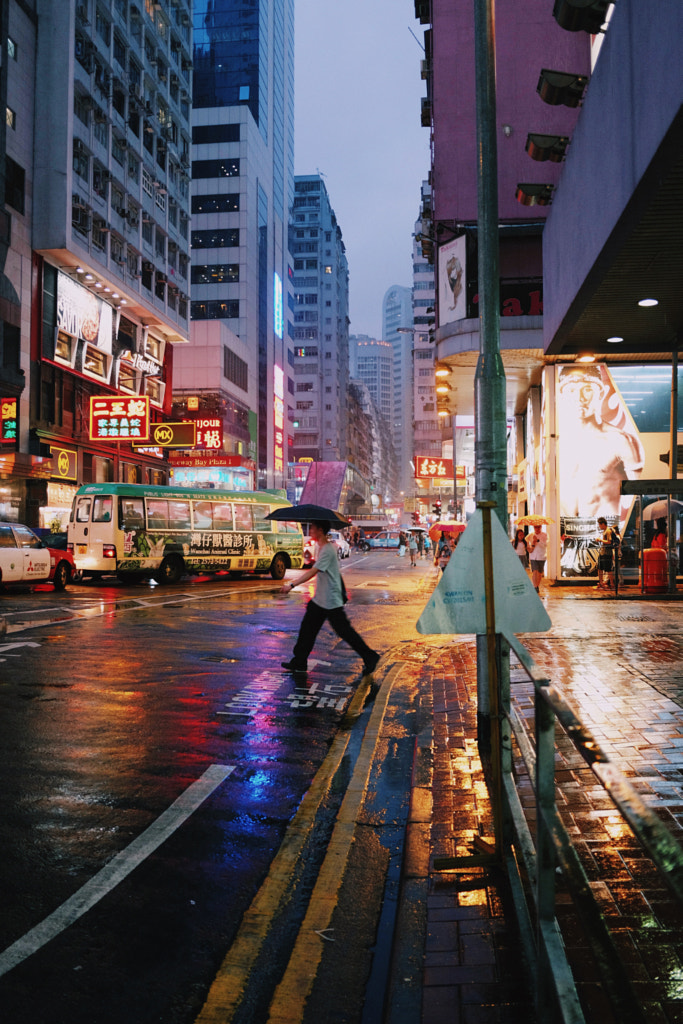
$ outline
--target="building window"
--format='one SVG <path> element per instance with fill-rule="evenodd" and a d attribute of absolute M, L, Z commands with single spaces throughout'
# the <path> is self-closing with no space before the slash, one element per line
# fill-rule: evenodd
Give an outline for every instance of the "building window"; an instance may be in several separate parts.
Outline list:
<path fill-rule="evenodd" d="M 8 128 L 16 129 L 16 114 L 14 110 L 8 106 L 6 108 L 6 123 Z"/>
<path fill-rule="evenodd" d="M 153 178 L 147 170 L 147 169 L 143 167 L 142 174 L 142 186 L 143 192 L 151 198 L 154 198 Z"/>
<path fill-rule="evenodd" d="M 191 271 L 191 283 L 196 284 L 219 284 L 239 281 L 239 264 L 216 264 L 214 265 L 202 265 L 192 266 Z"/>
<path fill-rule="evenodd" d="M 93 218 L 92 231 L 92 242 L 95 247 L 103 251 L 106 250 L 106 231 L 107 229 L 105 221 L 98 217 Z"/>
<path fill-rule="evenodd" d="M 199 196 L 192 196 L 192 207 L 191 211 L 193 214 L 206 213 L 234 212 L 239 210 L 239 193 L 231 194 Z"/>
<path fill-rule="evenodd" d="M 23 168 L 8 156 L 5 157 L 5 202 L 19 213 L 24 215 L 25 172 Z"/>
<path fill-rule="evenodd" d="M 193 249 L 219 248 L 238 247 L 240 243 L 239 236 L 239 229 L 228 229 L 220 228 L 211 230 L 192 231 L 191 242 Z"/>
<path fill-rule="evenodd" d="M 89 182 L 89 177 L 90 159 L 88 154 L 80 140 L 75 139 L 73 145 L 73 169 L 76 174 L 87 182 Z"/>
<path fill-rule="evenodd" d="M 248 366 L 246 362 L 239 357 L 228 347 L 224 345 L 224 364 L 223 375 L 229 380 L 242 390 L 246 392 L 248 389 Z"/>
<path fill-rule="evenodd" d="M 17 60 L 17 46 L 15 42 L 12 38 L 8 36 L 7 39 L 7 53 L 9 58 L 12 59 Z"/>
<path fill-rule="evenodd" d="M 222 125 L 195 126 L 192 130 L 192 142 L 195 144 L 206 144 L 236 142 L 240 141 L 240 124 L 225 124 Z"/>
<path fill-rule="evenodd" d="M 239 300 L 223 301 L 216 300 L 207 302 L 195 301 L 191 302 L 191 319 L 196 320 L 232 319 L 239 317 Z"/>
<path fill-rule="evenodd" d="M 192 179 L 207 178 L 238 177 L 240 173 L 240 163 L 239 159 L 225 158 L 227 159 L 201 160 L 196 160 L 192 162 Z"/>

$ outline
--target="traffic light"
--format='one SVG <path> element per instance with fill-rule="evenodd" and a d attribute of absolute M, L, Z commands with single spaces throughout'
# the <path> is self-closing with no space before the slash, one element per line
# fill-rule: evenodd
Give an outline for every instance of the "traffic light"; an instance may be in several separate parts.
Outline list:
<path fill-rule="evenodd" d="M 437 499 L 433 504 L 432 509 L 433 507 L 433 512 L 437 518 L 440 518 L 441 514 L 442 503 L 440 499 Z"/>
<path fill-rule="evenodd" d="M 416 511 L 412 512 L 412 521 L 413 525 L 418 525 L 420 521 L 420 514 Z"/>

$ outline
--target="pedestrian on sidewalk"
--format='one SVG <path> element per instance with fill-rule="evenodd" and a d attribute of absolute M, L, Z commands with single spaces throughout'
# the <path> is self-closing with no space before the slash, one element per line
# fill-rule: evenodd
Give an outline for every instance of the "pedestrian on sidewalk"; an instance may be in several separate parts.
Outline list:
<path fill-rule="evenodd" d="M 423 533 L 418 530 L 417 535 L 418 557 L 422 558 L 424 551 L 424 542 L 425 538 Z"/>
<path fill-rule="evenodd" d="M 307 658 L 311 652 L 320 629 L 326 620 L 341 639 L 345 641 L 363 659 L 363 675 L 370 675 L 380 660 L 380 654 L 370 648 L 352 626 L 344 610 L 346 595 L 335 546 L 326 539 L 330 528 L 330 522 L 323 521 L 310 523 L 310 535 L 317 544 L 317 557 L 314 565 L 292 581 L 283 584 L 279 593 L 289 594 L 293 588 L 316 577 L 314 597 L 308 603 L 290 661 L 282 663 L 282 667 L 296 673 L 305 673 L 307 669 Z"/>
<path fill-rule="evenodd" d="M 545 562 L 547 557 L 547 550 L 548 538 L 546 533 L 542 529 L 542 525 L 534 525 L 534 533 L 527 536 L 527 548 L 529 553 L 532 576 L 532 583 L 537 593 L 539 593 L 539 587 L 544 575 Z"/>
<path fill-rule="evenodd" d="M 598 527 L 602 534 L 600 551 L 598 558 L 598 574 L 599 580 L 597 590 L 614 590 L 613 570 L 614 566 L 614 550 L 618 543 L 618 535 L 614 529 L 608 526 L 607 521 L 604 517 L 599 517 L 597 521 Z"/>
<path fill-rule="evenodd" d="M 529 565 L 529 555 L 526 537 L 523 528 L 518 528 L 512 541 L 512 545 L 525 571 Z"/>
<path fill-rule="evenodd" d="M 399 534 L 399 543 L 398 556 L 402 558 L 405 554 L 407 543 L 407 538 L 404 532 L 402 530 Z"/>
<path fill-rule="evenodd" d="M 411 532 L 408 543 L 411 567 L 416 567 L 417 565 L 418 542 L 415 533 Z"/>
<path fill-rule="evenodd" d="M 658 548 L 666 551 L 668 546 L 667 542 L 666 519 L 660 519 L 656 521 L 656 532 L 653 538 L 651 545 L 652 548 Z"/>

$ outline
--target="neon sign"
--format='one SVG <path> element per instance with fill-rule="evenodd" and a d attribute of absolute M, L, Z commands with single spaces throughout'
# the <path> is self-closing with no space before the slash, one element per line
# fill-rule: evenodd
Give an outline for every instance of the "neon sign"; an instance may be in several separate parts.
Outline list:
<path fill-rule="evenodd" d="M 90 440 L 149 440 L 149 400 L 148 396 L 126 398 L 105 396 L 101 397 L 93 396 L 90 400 Z"/>
<path fill-rule="evenodd" d="M 274 473 L 284 473 L 284 373 L 281 367 L 274 365 Z"/>
<path fill-rule="evenodd" d="M 274 272 L 274 330 L 277 337 L 282 339 L 283 335 L 283 325 L 284 321 L 283 308 L 283 293 L 282 282 L 278 274 Z"/>
<path fill-rule="evenodd" d="M 3 442 L 15 442 L 17 437 L 17 402 L 16 398 L 3 398 L 1 401 L 1 415 L 2 435 L 0 439 Z"/>

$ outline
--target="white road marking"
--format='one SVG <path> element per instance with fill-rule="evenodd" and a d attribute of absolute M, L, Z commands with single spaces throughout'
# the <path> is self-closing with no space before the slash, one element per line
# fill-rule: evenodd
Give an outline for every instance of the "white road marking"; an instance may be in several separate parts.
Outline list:
<path fill-rule="evenodd" d="M 223 589 L 206 590 L 199 593 L 191 592 L 173 592 L 157 599 L 129 597 L 121 597 L 106 602 L 93 598 L 93 606 L 77 608 L 72 605 L 51 606 L 45 609 L 8 613 L 5 617 L 7 634 L 53 625 L 56 626 L 82 620 L 149 608 L 206 600 L 238 594 L 273 593 L 273 585 L 265 585 L 242 588 L 238 591 L 227 591 Z M 28 616 L 37 615 L 36 621 L 27 621 Z M 12 616 L 19 617 L 17 622 L 10 621 Z"/>
<path fill-rule="evenodd" d="M 0 976 L 4 975 L 43 946 L 82 916 L 114 888 L 183 824 L 189 817 L 235 769 L 234 766 L 212 765 L 193 783 L 139 836 L 124 849 L 114 856 L 110 862 L 50 915 L 7 948 L 0 956 Z"/>

